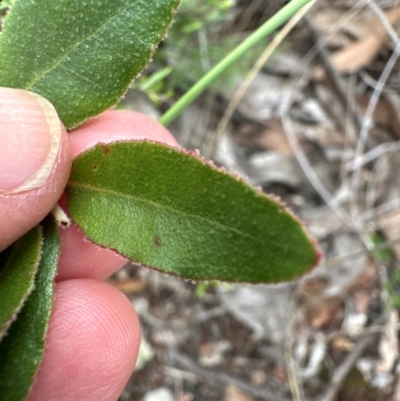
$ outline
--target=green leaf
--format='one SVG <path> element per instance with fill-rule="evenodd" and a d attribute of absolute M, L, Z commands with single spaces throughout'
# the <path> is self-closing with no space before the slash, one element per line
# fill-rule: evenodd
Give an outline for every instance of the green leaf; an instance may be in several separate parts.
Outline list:
<path fill-rule="evenodd" d="M 4 0 L 0 1 L 0 10 L 3 10 L 9 7 L 10 7 L 11 3 L 11 0 Z"/>
<path fill-rule="evenodd" d="M 35 289 L 31 294 L 6 335 L 0 344 L 0 401 L 20 401 L 25 399 L 28 394 L 40 364 L 42 360 L 45 346 L 45 339 L 53 303 L 53 289 L 60 248 L 60 241 L 57 226 L 52 216 L 48 216 L 42 223 L 44 240 L 42 256 L 35 282 Z"/>
<path fill-rule="evenodd" d="M 55 1 L 43 0 L 15 0 L 13 6 L 6 19 L 3 32 L 0 38 L 0 86 L 26 89 L 37 93 L 48 99 L 55 107 L 61 119 L 68 128 L 72 128 L 92 116 L 96 115 L 117 103 L 130 84 L 131 80 L 141 72 L 150 59 L 157 45 L 164 36 L 180 0 L 86 0 L 82 1 L 60 0 Z"/>
<path fill-rule="evenodd" d="M 83 230 L 90 240 L 105 247 L 114 249 L 121 254 L 143 265 L 191 279 L 215 279 L 236 282 L 264 283 L 286 281 L 297 277 L 314 266 L 320 256 L 301 223 L 279 203 L 272 200 L 243 182 L 207 164 L 195 155 L 162 145 L 144 141 L 134 142 L 119 142 L 108 145 L 101 144 L 78 156 L 73 163 L 72 173 L 67 189 L 69 208 L 72 217 Z"/>
<path fill-rule="evenodd" d="M 11 323 L 34 287 L 34 280 L 40 258 L 42 245 L 42 233 L 40 227 L 35 227 L 7 249 L 0 253 L 0 339 L 2 338 Z"/>
<path fill-rule="evenodd" d="M 393 255 L 389 247 L 385 245 L 385 240 L 377 233 L 372 233 L 368 235 L 367 239 L 369 240 L 371 247 L 375 248 L 379 248 L 373 252 L 374 257 L 380 262 L 383 263 L 387 263 L 392 259 Z"/>

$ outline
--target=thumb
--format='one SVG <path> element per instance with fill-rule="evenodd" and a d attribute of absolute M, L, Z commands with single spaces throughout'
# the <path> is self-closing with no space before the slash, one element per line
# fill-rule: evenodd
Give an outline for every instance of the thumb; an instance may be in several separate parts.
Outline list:
<path fill-rule="evenodd" d="M 6 88 L 0 88 L 0 250 L 5 248 L 41 221 L 52 209 L 60 197 L 68 179 L 71 165 L 66 131 L 59 119 L 53 106 L 46 100 L 39 95 L 21 90 Z"/>

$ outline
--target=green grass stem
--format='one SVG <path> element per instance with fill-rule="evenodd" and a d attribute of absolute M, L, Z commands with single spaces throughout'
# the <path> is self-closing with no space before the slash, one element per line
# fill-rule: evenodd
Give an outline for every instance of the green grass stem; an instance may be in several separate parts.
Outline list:
<path fill-rule="evenodd" d="M 258 29 L 248 37 L 222 60 L 206 74 L 173 105 L 158 121 L 163 125 L 168 126 L 194 101 L 210 86 L 212 82 L 241 57 L 253 46 L 276 30 L 285 23 L 292 17 L 311 0 L 293 0 L 281 9 Z"/>

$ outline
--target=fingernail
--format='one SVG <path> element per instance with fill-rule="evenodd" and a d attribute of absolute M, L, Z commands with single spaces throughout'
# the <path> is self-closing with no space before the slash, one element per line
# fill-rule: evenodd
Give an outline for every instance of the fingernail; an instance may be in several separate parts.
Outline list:
<path fill-rule="evenodd" d="M 60 146 L 62 125 L 52 104 L 37 94 L 21 90 L 6 88 L 0 88 L 0 194 L 14 194 L 42 187 L 47 180 L 53 168 Z"/>

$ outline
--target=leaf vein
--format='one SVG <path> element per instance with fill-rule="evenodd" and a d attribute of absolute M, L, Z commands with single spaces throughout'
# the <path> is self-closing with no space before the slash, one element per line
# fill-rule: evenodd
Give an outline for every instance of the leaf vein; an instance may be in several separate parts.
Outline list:
<path fill-rule="evenodd" d="M 60 65 L 59 68 L 63 69 L 72 74 L 88 82 L 94 86 L 98 88 L 102 89 L 102 86 L 99 84 L 95 82 L 90 80 L 90 79 L 83 75 L 75 71 L 64 66 Z"/>
<path fill-rule="evenodd" d="M 182 211 L 174 208 L 170 206 L 164 205 L 151 200 L 139 198 L 131 195 L 119 192 L 114 190 L 97 187 L 89 184 L 86 184 L 70 181 L 67 186 L 74 187 L 78 187 L 95 191 L 103 192 L 118 196 L 123 197 L 139 202 L 148 203 L 158 207 L 168 209 L 180 214 L 193 217 L 197 219 L 203 220 L 208 222 L 214 225 L 220 226 L 224 228 L 246 237 L 250 238 L 261 244 L 263 244 L 262 240 L 247 233 L 241 231 L 236 228 L 228 226 L 225 224 L 209 219 L 205 217 Z"/>
<path fill-rule="evenodd" d="M 45 76 L 60 65 L 73 51 L 86 41 L 88 40 L 98 33 L 103 27 L 109 23 L 115 18 L 126 11 L 133 6 L 136 6 L 136 1 L 135 3 L 129 4 L 125 7 L 120 9 L 114 14 L 106 20 L 96 29 L 90 34 L 84 38 L 79 42 L 76 43 L 72 46 L 51 66 L 46 70 L 32 79 L 32 81 L 23 89 L 29 90 L 39 81 Z"/>

